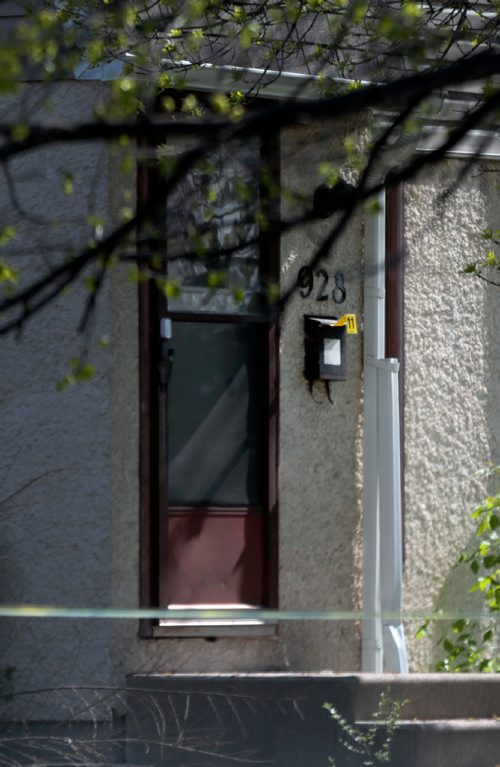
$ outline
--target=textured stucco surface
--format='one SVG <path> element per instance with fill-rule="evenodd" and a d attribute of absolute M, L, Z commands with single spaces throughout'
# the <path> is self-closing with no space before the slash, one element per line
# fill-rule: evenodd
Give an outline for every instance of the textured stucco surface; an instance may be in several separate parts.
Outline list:
<path fill-rule="evenodd" d="M 77 289 L 62 297 L 26 327 L 19 341 L 11 337 L 0 340 L 2 423 L 0 493 L 1 506 L 0 575 L 2 601 L 126 607 L 137 607 L 139 588 L 138 448 L 139 444 L 138 339 L 137 288 L 122 270 L 115 270 L 101 298 L 92 337 L 108 334 L 110 351 L 97 354 L 98 373 L 92 383 L 57 393 L 55 383 L 89 340 L 76 334 L 84 297 Z M 405 411 L 406 447 L 405 608 L 415 610 L 461 604 L 460 578 L 452 566 L 470 531 L 467 516 L 482 490 L 473 473 L 489 459 L 498 460 L 500 375 L 497 331 L 500 292 L 457 273 L 465 261 L 483 245 L 477 233 L 484 227 L 497 225 L 498 193 L 492 173 L 471 177 L 439 207 L 436 196 L 452 182 L 461 164 L 451 161 L 406 187 L 406 358 Z M 316 385 L 312 397 L 303 376 L 303 314 L 356 313 L 362 331 L 362 216 L 358 216 L 320 266 L 329 272 L 331 292 L 335 271 L 343 271 L 348 298 L 343 305 L 316 301 L 316 288 L 307 299 L 294 292 L 280 322 L 280 607 L 293 609 L 357 609 L 360 605 L 362 458 L 362 334 L 348 337 L 349 381 L 332 385 L 333 406 L 327 400 L 323 387 Z M 121 685 L 129 673 L 306 670 L 359 670 L 359 639 L 357 623 L 284 623 L 274 638 L 166 639 L 146 640 L 137 638 L 137 621 L 1 621 L 0 642 L 3 666 L 14 665 L 16 689 L 51 688 L 70 685 Z M 106 220 L 114 217 L 123 183 L 116 171 L 116 159 L 98 145 L 73 148 L 54 147 L 20 160 L 14 167 L 25 212 L 49 219 L 35 239 L 28 216 L 13 213 L 18 235 L 9 248 L 19 263 L 36 269 L 40 254 L 48 250 L 56 260 L 70 245 L 78 250 L 89 236 L 86 216 L 96 212 Z M 282 169 L 284 184 L 310 201 L 317 182 L 316 163 L 334 160 L 342 129 L 333 134 L 303 125 L 283 134 Z M 294 286 L 298 273 L 331 229 L 334 218 L 287 234 L 281 243 L 283 288 Z M 68 83 L 50 93 L 55 116 L 83 116 L 105 89 L 96 83 Z M 41 718 L 60 715 L 68 701 L 51 695 L 34 699 L 29 713 L 21 699 L 16 713 Z M 429 668 L 432 646 L 411 641 L 414 626 L 408 626 L 411 670 Z M 61 176 L 68 169 L 74 173 L 75 195 L 62 195 Z M 40 88 L 33 89 L 23 107 L 31 111 L 42 103 Z M 0 211 L 6 218 L 13 205 L 3 186 Z"/>
<path fill-rule="evenodd" d="M 362 305 L 361 261 L 363 244 L 361 219 L 357 217 L 322 263 L 330 276 L 330 290 L 334 287 L 334 273 L 339 270 L 345 277 L 346 302 L 338 305 L 330 298 L 322 303 L 316 300 L 316 289 L 305 299 L 295 290 L 286 308 L 281 330 L 280 388 L 280 603 L 283 608 L 349 610 L 359 606 L 359 553 L 361 445 L 361 334 L 348 336 L 348 381 L 331 384 L 333 405 L 328 402 L 323 385 L 317 382 L 312 397 L 303 376 L 303 314 L 339 316 L 344 313 L 355 313 L 361 319 Z M 359 668 L 359 649 L 355 623 L 315 623 L 307 625 L 293 624 L 284 627 L 283 634 L 292 668 L 345 670 Z M 342 130 L 332 136 L 330 131 L 303 127 L 288 132 L 283 139 L 282 175 L 285 188 L 310 196 L 318 182 L 316 163 L 331 161 L 342 138 Z M 318 250 L 336 222 L 332 216 L 323 222 L 289 233 L 282 241 L 283 290 L 293 287 L 300 267 Z"/>
<path fill-rule="evenodd" d="M 497 228 L 499 195 L 497 173 L 482 173 L 474 165 L 458 188 L 456 182 L 462 163 L 450 160 L 423 175 L 406 187 L 405 225 L 406 233 L 405 318 L 406 360 L 405 383 L 405 456 L 406 468 L 405 507 L 405 608 L 409 610 L 462 609 L 466 604 L 479 605 L 465 597 L 466 567 L 454 568 L 457 557 L 471 537 L 470 513 L 485 494 L 485 487 L 474 474 L 490 461 L 498 462 L 500 455 L 500 345 L 498 331 L 500 324 L 500 293 L 498 289 L 459 273 L 464 265 L 489 248 L 480 233 L 486 228 Z M 408 631 L 411 670 L 429 670 L 435 651 L 431 643 L 413 640 L 416 624 L 410 624 Z M 440 626 L 436 628 L 436 639 L 443 632 Z"/>
<path fill-rule="evenodd" d="M 280 461 L 279 484 L 280 522 L 280 607 L 294 609 L 346 609 L 359 607 L 360 446 L 361 384 L 361 336 L 349 336 L 349 381 L 332 386 L 334 405 L 329 405 L 323 389 L 317 385 L 312 399 L 303 375 L 303 314 L 308 313 L 330 315 L 361 311 L 360 267 L 362 251 L 362 223 L 358 220 L 322 265 L 330 272 L 332 290 L 334 270 L 343 270 L 346 279 L 347 301 L 339 307 L 332 301 L 316 302 L 317 288 L 306 301 L 295 294 L 285 309 L 281 324 L 280 361 Z M 348 669 L 359 668 L 359 644 L 355 625 L 311 623 L 281 625 L 277 638 L 220 638 L 214 643 L 193 639 L 138 640 L 134 623 L 113 628 L 112 653 L 117 682 L 124 671 L 230 671 Z M 119 329 L 113 348 L 111 413 L 113 518 L 113 604 L 136 605 L 138 585 L 138 496 L 137 473 L 129 470 L 136 460 L 138 435 L 137 388 L 137 303 L 135 287 L 118 278 L 113 285 L 113 327 Z M 303 127 L 285 134 L 282 143 L 282 179 L 289 188 L 304 195 L 309 205 L 318 179 L 315 167 L 319 161 L 332 159 L 337 139 Z M 295 283 L 299 267 L 307 262 L 330 229 L 332 221 L 291 233 L 281 242 L 283 287 Z"/>
<path fill-rule="evenodd" d="M 13 334 L 1 338 L 0 355 L 1 366 L 0 387 L 1 418 L 0 463 L 0 586 L 2 602 L 100 606 L 109 605 L 110 492 L 109 461 L 110 452 L 108 356 L 92 351 L 98 372 L 90 384 L 57 392 L 56 383 L 69 369 L 69 359 L 94 346 L 93 341 L 109 329 L 106 290 L 91 327 L 83 337 L 76 332 L 86 296 L 81 289 L 72 288 L 25 325 L 18 340 Z M 56 265 L 69 251 L 83 249 L 91 231 L 85 220 L 93 212 L 108 221 L 114 208 L 112 163 L 99 144 L 75 147 L 57 145 L 13 161 L 10 166 L 15 193 L 23 209 L 13 210 L 12 194 L 1 177 L 0 218 L 16 227 L 16 236 L 3 253 L 11 264 L 32 275 L 42 271 L 47 260 Z M 2 621 L 0 631 L 1 669 L 13 666 L 16 690 L 50 689 L 68 685 L 102 684 L 110 674 L 108 624 L 95 621 L 18 620 Z M 33 118 L 53 120 L 90 116 L 100 86 L 68 84 L 57 88 L 32 87 L 17 108 L 19 119 L 27 109 Z M 9 707 L 13 716 L 18 711 L 36 718 L 67 714 L 67 707 L 55 693 L 30 698 L 15 698 Z M 62 179 L 65 172 L 73 173 L 75 191 L 73 196 L 63 195 Z M 10 119 L 15 119 L 11 104 L 2 103 Z M 50 96 L 51 112 L 43 111 L 43 101 Z"/>
<path fill-rule="evenodd" d="M 19 341 L 12 337 L 1 339 L 2 473 L 1 499 L 12 498 L 2 505 L 1 561 L 2 601 L 69 605 L 137 607 L 139 584 L 138 452 L 139 427 L 137 287 L 123 270 L 112 271 L 89 336 L 82 337 L 76 332 L 86 294 L 73 288 L 27 325 Z M 283 607 L 348 609 L 359 605 L 361 336 L 349 338 L 349 382 L 333 386 L 334 405 L 328 404 L 322 387 L 316 387 L 313 400 L 303 377 L 303 314 L 361 313 L 362 223 L 358 220 L 322 265 L 329 271 L 331 292 L 335 270 L 344 271 L 348 300 L 341 306 L 315 301 L 316 288 L 307 301 L 295 294 L 282 317 L 280 353 L 280 602 Z M 213 643 L 200 639 L 145 640 L 137 638 L 137 621 L 2 621 L 0 636 L 3 667 L 14 666 L 15 690 L 55 689 L 59 692 L 13 699 L 9 714 L 40 718 L 61 717 L 75 702 L 75 694 L 59 693 L 60 687 L 123 684 L 125 674 L 137 672 L 317 670 L 327 668 L 345 670 L 359 667 L 359 642 L 354 624 L 284 624 L 276 638 L 225 638 Z M 99 145 L 84 145 L 77 148 L 56 146 L 17 161 L 13 168 L 25 214 L 13 211 L 8 191 L 2 188 L 2 212 L 18 229 L 9 253 L 19 266 L 37 270 L 43 252 L 57 262 L 71 247 L 78 252 L 91 233 L 86 217 L 96 213 L 106 221 L 115 215 L 124 181 L 116 172 L 117 160 Z M 336 139 L 302 127 L 283 137 L 284 183 L 303 194 L 309 206 L 317 182 L 316 165 L 320 159 L 333 160 Z M 20 111 L 39 109 L 41 119 L 71 119 L 90 114 L 95 99 L 105 95 L 103 85 L 68 83 L 50 92 L 52 106 L 48 118 L 43 109 L 43 88 L 30 89 Z M 292 286 L 300 266 L 306 263 L 331 226 L 331 221 L 287 235 L 282 244 L 283 283 Z M 109 351 L 92 353 L 98 372 L 91 383 L 57 392 L 55 383 L 68 369 L 69 360 L 102 335 L 110 336 Z M 70 197 L 62 193 L 62 176 L 69 171 L 73 176 L 75 193 Z M 48 222 L 41 227 L 31 227 L 29 216 L 44 217 Z M 90 715 L 83 700 L 78 715 Z"/>

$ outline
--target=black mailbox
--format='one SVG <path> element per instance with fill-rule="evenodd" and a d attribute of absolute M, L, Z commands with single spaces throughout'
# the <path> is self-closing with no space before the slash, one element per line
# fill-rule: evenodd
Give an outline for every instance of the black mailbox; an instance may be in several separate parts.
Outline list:
<path fill-rule="evenodd" d="M 328 381 L 339 381 L 347 379 L 346 338 L 347 329 L 345 324 L 336 325 L 338 318 L 332 317 L 321 317 L 304 315 L 305 341 L 305 365 L 304 376 L 309 381 L 321 380 Z"/>

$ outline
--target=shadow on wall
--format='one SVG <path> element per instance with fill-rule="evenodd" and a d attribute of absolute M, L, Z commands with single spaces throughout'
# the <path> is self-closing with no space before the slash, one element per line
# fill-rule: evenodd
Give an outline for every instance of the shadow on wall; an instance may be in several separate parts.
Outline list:
<path fill-rule="evenodd" d="M 469 593 L 469 589 L 473 584 L 475 579 L 467 564 L 458 563 L 448 573 L 437 596 L 434 607 L 435 611 L 441 610 L 445 612 L 476 613 L 482 608 L 482 601 L 479 593 Z M 442 660 L 445 654 L 440 641 L 445 634 L 450 634 L 453 621 L 434 621 L 430 626 L 431 653 L 430 658 L 430 671 L 434 670 L 436 663 Z M 475 540 L 475 533 L 472 533 L 464 544 L 463 551 L 469 550 Z"/>

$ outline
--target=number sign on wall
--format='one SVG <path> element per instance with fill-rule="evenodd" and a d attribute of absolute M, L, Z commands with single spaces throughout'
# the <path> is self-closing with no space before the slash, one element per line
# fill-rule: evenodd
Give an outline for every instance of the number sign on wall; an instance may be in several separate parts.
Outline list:
<path fill-rule="evenodd" d="M 299 269 L 297 279 L 297 283 L 301 297 L 305 299 L 309 297 L 314 290 L 315 292 L 314 298 L 318 301 L 326 301 L 331 297 L 336 304 L 340 304 L 346 301 L 346 292 L 343 273 L 339 271 L 335 272 L 333 289 L 329 288 L 330 277 L 327 271 L 322 268 L 315 272 L 311 266 L 304 266 Z"/>

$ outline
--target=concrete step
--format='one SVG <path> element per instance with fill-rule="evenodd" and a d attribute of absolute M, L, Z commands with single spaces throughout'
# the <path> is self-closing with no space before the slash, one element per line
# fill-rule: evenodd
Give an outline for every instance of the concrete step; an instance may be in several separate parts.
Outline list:
<path fill-rule="evenodd" d="M 364 729 L 375 723 L 371 720 L 383 693 L 387 694 L 392 700 L 405 701 L 391 751 L 391 767 L 500 767 L 500 678 L 495 675 L 454 674 L 370 675 L 356 675 L 352 715 L 357 725 Z"/>
<path fill-rule="evenodd" d="M 129 764 L 159 767 L 198 767 L 203 764 L 225 767 L 253 767 L 257 764 L 279 767 L 328 767 L 330 758 L 334 758 L 337 767 L 360 767 L 367 763 L 366 756 L 353 754 L 343 744 L 350 736 L 325 710 L 324 703 L 330 702 L 347 722 L 364 731 L 371 726 L 383 692 L 394 700 L 409 700 L 401 712 L 387 767 L 500 767 L 500 677 L 493 675 L 392 675 L 328 674 L 290 674 L 136 675 L 128 679 L 125 748 Z M 381 744 L 386 736 L 381 726 L 376 741 Z"/>
<path fill-rule="evenodd" d="M 464 720 L 457 719 L 419 722 L 400 722 L 391 751 L 390 767 L 500 767 L 500 722 L 490 719 Z"/>
<path fill-rule="evenodd" d="M 357 720 L 371 719 L 378 705 L 381 694 L 385 692 L 394 700 L 407 701 L 402 712 L 404 719 L 433 720 L 466 719 L 490 719 L 500 716 L 500 677 L 493 674 L 410 674 L 405 675 L 387 674 L 361 674 L 351 677 L 355 692 L 353 716 Z"/>

